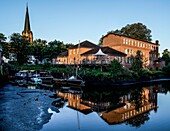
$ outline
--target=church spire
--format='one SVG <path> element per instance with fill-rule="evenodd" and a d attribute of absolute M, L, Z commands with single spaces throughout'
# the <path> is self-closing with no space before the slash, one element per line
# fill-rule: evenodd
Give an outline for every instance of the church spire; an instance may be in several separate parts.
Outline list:
<path fill-rule="evenodd" d="M 22 33 L 22 35 L 28 37 L 29 41 L 32 42 L 33 40 L 33 36 L 30 26 L 29 16 L 28 7 L 28 2 L 26 8 L 25 22 L 24 29 Z"/>
<path fill-rule="evenodd" d="M 26 11 L 25 20 L 25 24 L 24 29 L 25 33 L 27 31 L 31 31 L 29 17 L 28 6 L 28 2 L 27 4 Z"/>

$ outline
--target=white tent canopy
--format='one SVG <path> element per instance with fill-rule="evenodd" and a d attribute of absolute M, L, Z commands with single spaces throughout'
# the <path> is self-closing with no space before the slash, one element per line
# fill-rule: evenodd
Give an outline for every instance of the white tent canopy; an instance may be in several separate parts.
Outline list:
<path fill-rule="evenodd" d="M 106 56 L 108 54 L 103 53 L 101 49 L 99 49 L 97 53 L 93 54 L 96 56 Z"/>

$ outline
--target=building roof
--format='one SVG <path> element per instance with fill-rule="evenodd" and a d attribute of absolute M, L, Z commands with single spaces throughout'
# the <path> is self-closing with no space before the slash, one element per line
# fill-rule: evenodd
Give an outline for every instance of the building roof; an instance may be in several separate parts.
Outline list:
<path fill-rule="evenodd" d="M 70 49 L 79 48 L 77 47 L 84 48 L 95 48 L 99 46 L 95 44 L 86 40 L 87 41 L 84 41 L 73 46 L 68 49 Z"/>
<path fill-rule="evenodd" d="M 130 38 L 136 40 L 146 42 L 151 44 L 155 44 L 159 45 L 159 41 L 157 39 L 155 43 L 142 40 L 133 38 L 129 36 L 118 34 L 111 32 L 107 34 L 102 37 L 102 41 L 103 39 L 104 38 L 111 34 L 114 35 L 120 36 L 121 38 L 121 36 L 124 37 Z"/>
<path fill-rule="evenodd" d="M 111 48 L 107 46 L 105 47 L 101 47 L 95 48 L 86 52 L 81 54 L 81 56 L 94 55 L 99 51 L 100 48 L 101 50 L 104 54 L 106 54 L 110 56 L 126 56 L 126 54 Z"/>
<path fill-rule="evenodd" d="M 56 57 L 61 57 L 68 56 L 68 51 L 66 51 L 61 53 Z"/>

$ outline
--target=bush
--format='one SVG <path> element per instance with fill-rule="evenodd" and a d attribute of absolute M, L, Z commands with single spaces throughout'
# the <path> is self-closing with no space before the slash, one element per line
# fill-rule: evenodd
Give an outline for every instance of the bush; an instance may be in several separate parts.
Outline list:
<path fill-rule="evenodd" d="M 162 70 L 165 75 L 165 76 L 170 77 L 170 62 L 167 66 L 163 67 L 163 69 Z"/>
<path fill-rule="evenodd" d="M 51 63 L 47 62 L 45 64 L 44 62 L 43 69 L 49 69 L 51 67 Z"/>

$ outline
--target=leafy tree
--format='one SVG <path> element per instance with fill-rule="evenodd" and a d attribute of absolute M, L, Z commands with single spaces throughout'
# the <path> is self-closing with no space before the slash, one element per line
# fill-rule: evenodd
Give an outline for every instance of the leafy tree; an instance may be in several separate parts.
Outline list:
<path fill-rule="evenodd" d="M 141 51 L 138 50 L 136 53 L 136 55 L 133 59 L 132 66 L 131 65 L 131 70 L 133 70 L 135 72 L 140 73 L 143 69 L 143 56 L 141 52 Z"/>
<path fill-rule="evenodd" d="M 168 65 L 169 62 L 170 64 L 170 51 L 167 50 L 169 49 L 165 49 L 162 54 L 162 59 L 164 60 L 166 65 Z"/>
<path fill-rule="evenodd" d="M 151 31 L 151 30 L 147 28 L 148 27 L 141 23 L 135 23 L 133 24 L 128 24 L 124 27 L 122 27 L 119 31 L 118 29 L 111 31 L 108 32 L 109 35 L 109 33 L 113 33 L 115 34 L 127 36 L 132 38 L 144 41 L 150 42 L 152 41 L 151 36 L 152 38 Z M 101 41 L 100 43 L 102 43 Z"/>
<path fill-rule="evenodd" d="M 2 46 L 3 50 L 3 54 L 7 59 L 9 55 L 8 50 L 8 46 L 6 42 L 5 43 L 6 39 L 6 38 L 4 34 L 2 33 L 0 33 L 0 46 Z"/>
<path fill-rule="evenodd" d="M 4 34 L 2 33 L 0 33 L 0 43 L 7 41 L 6 40 L 6 38 Z"/>
<path fill-rule="evenodd" d="M 46 47 L 47 49 L 47 41 L 45 40 L 39 39 L 35 39 L 37 40 L 34 40 L 30 46 L 30 51 L 31 51 L 29 55 L 35 55 L 33 56 L 37 57 L 38 60 L 42 61 L 43 57 L 44 59 L 44 55 L 43 51 Z"/>
<path fill-rule="evenodd" d="M 50 59 L 53 55 L 58 54 L 65 51 L 72 46 L 74 45 L 72 44 L 64 44 L 64 43 L 60 41 L 55 40 L 48 43 L 48 51 L 49 49 L 50 53 L 51 54 L 47 53 L 49 56 Z"/>
<path fill-rule="evenodd" d="M 22 65 L 23 64 L 26 62 L 28 53 L 28 46 L 29 42 L 26 37 L 22 36 L 18 33 L 13 33 L 10 37 L 11 47 L 13 51 L 14 52 L 15 52 L 17 56 L 17 60 L 18 64 Z"/>
<path fill-rule="evenodd" d="M 30 50 L 29 48 L 30 52 L 29 52 L 30 54 L 28 55 L 35 55 L 33 56 L 37 57 L 37 59 L 41 61 L 45 58 L 52 58 L 53 55 L 58 54 L 62 52 L 67 50 L 70 47 L 74 45 L 72 44 L 64 44 L 63 42 L 55 40 L 50 42 L 49 41 L 48 45 L 46 40 L 37 39 L 35 40 L 34 40 L 32 44 L 29 46 Z"/>
<path fill-rule="evenodd" d="M 121 73 L 123 71 L 123 67 L 122 67 L 121 63 L 120 63 L 116 60 L 114 59 L 111 63 L 110 68 L 111 74 L 114 76 Z"/>
<path fill-rule="evenodd" d="M 102 39 L 104 36 L 103 34 L 102 36 L 99 40 L 99 41 L 98 45 L 101 46 L 102 44 Z"/>
<path fill-rule="evenodd" d="M 166 76 L 170 77 L 170 63 L 169 63 L 164 67 L 163 67 L 162 71 L 163 69 L 163 71 L 166 75 Z"/>

